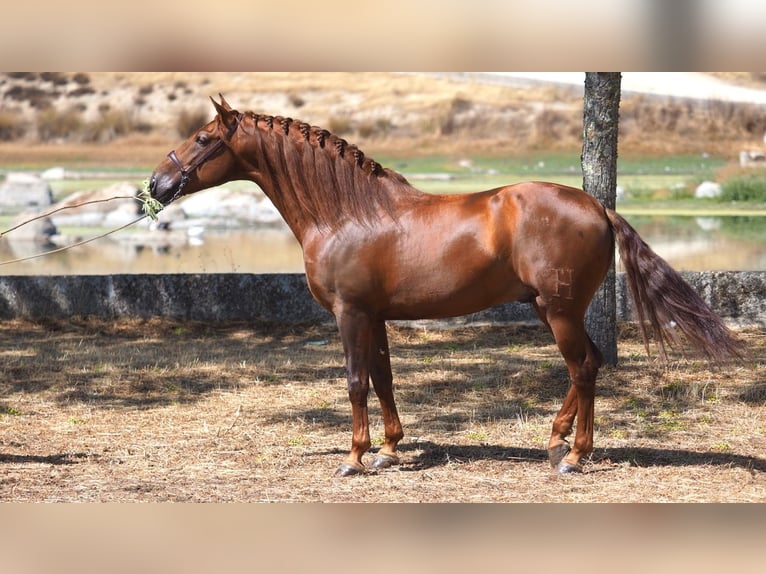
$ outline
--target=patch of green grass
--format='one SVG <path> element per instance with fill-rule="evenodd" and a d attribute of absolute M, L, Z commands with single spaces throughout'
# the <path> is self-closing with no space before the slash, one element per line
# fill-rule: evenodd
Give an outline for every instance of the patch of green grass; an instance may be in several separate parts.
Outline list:
<path fill-rule="evenodd" d="M 531 409 L 535 406 L 533 402 L 527 399 L 521 399 L 516 401 L 516 410 L 521 411 L 527 411 Z"/>
<path fill-rule="evenodd" d="M 489 436 L 486 431 L 482 430 L 469 430 L 466 434 L 467 438 L 474 441 L 481 442 L 485 442 L 488 440 Z"/>
<path fill-rule="evenodd" d="M 722 202 L 749 202 L 766 203 L 766 173 L 762 170 L 758 170 L 751 173 L 738 175 L 723 182 L 722 187 L 722 193 L 718 200 Z"/>
<path fill-rule="evenodd" d="M 685 421 L 681 417 L 680 413 L 673 410 L 664 409 L 658 413 L 656 421 L 649 424 L 648 429 L 655 431 L 661 431 L 670 432 L 686 430 L 687 426 Z"/>
<path fill-rule="evenodd" d="M 696 175 L 700 180 L 711 179 L 715 171 L 726 165 L 727 160 L 718 157 L 695 155 L 674 155 L 670 156 L 638 157 L 618 158 L 618 173 L 626 175 L 671 174 Z"/>
<path fill-rule="evenodd" d="M 528 154 L 511 157 L 472 156 L 468 153 L 459 157 L 439 156 L 403 158 L 377 158 L 381 164 L 404 174 L 419 189 L 426 192 L 444 194 L 472 192 L 524 181 L 547 181 L 582 188 L 582 177 L 579 154 Z M 681 155 L 656 157 L 622 158 L 618 160 L 618 185 L 626 191 L 629 202 L 641 204 L 645 202 L 691 200 L 694 189 L 699 182 L 714 178 L 715 171 L 726 164 L 726 160 L 710 157 Z M 447 174 L 452 179 L 419 179 L 416 174 L 435 174 Z"/>
<path fill-rule="evenodd" d="M 660 389 L 663 398 L 667 400 L 696 401 L 701 401 L 706 402 L 715 401 L 717 392 L 716 386 L 707 381 L 708 380 L 702 380 L 682 381 L 672 381 Z"/>
<path fill-rule="evenodd" d="M 643 401 L 633 398 L 628 398 L 624 404 L 625 408 L 634 414 L 640 419 L 644 419 L 648 417 L 648 405 Z"/>
<path fill-rule="evenodd" d="M 719 216 L 723 217 L 736 216 L 744 216 L 757 217 L 766 215 L 766 207 L 759 204 L 748 204 L 720 203 L 713 200 L 696 200 L 692 201 L 680 200 L 676 201 L 666 200 L 657 201 L 653 200 L 645 201 L 626 201 L 617 205 L 617 211 L 626 216 L 688 217 Z"/>

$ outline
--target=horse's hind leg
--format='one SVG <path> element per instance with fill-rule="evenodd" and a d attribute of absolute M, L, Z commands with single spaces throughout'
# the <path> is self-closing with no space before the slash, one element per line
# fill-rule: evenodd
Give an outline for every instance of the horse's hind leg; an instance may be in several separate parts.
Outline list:
<path fill-rule="evenodd" d="M 557 469 L 562 460 L 571 451 L 571 446 L 566 439 L 571 433 L 573 423 L 577 413 L 577 388 L 570 384 L 567 394 L 554 422 L 552 434 L 547 448 L 550 465 Z M 541 307 L 537 301 L 533 301 L 533 306 L 539 318 L 553 335 L 553 331 L 548 321 L 545 307 Z"/>
<path fill-rule="evenodd" d="M 570 385 L 569 389 L 562 405 L 554 420 L 552 432 L 547 449 L 549 461 L 553 467 L 558 469 L 563 459 L 571 452 L 571 447 L 566 437 L 570 435 L 577 412 L 578 403 L 577 398 L 577 389 L 574 385 Z"/>
<path fill-rule="evenodd" d="M 590 339 L 585 330 L 582 318 L 565 313 L 546 314 L 546 322 L 549 326 L 568 368 L 571 384 L 562 406 L 554 420 L 548 450 L 550 463 L 561 473 L 580 471 L 580 459 L 593 450 L 593 431 L 595 384 L 597 373 L 603 361 L 602 355 Z M 574 441 L 571 450 L 565 438 L 571 434 L 576 416 L 577 423 Z"/>
<path fill-rule="evenodd" d="M 390 355 L 385 323 L 381 321 L 373 325 L 373 332 L 372 347 L 370 353 L 370 373 L 375 391 L 380 401 L 385 431 L 384 443 L 373 462 L 373 468 L 386 468 L 399 463 L 399 458 L 396 452 L 397 444 L 403 437 L 403 431 L 398 415 L 393 394 L 393 380 L 390 361 Z"/>

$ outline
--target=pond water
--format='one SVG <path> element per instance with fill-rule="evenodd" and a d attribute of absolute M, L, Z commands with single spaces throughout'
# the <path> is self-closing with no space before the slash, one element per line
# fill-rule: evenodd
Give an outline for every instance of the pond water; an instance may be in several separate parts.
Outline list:
<path fill-rule="evenodd" d="M 659 217 L 637 216 L 627 218 L 652 248 L 675 268 L 681 271 L 715 271 L 719 270 L 756 271 L 766 270 L 766 216 L 706 216 L 702 217 L 678 216 Z"/>
<path fill-rule="evenodd" d="M 210 230 L 191 238 L 184 232 L 163 233 L 155 232 L 139 240 L 140 234 L 127 233 L 102 239 L 58 253 L 22 262 L 0 266 L 0 273 L 6 275 L 28 275 L 152 273 L 284 273 L 303 272 L 302 254 L 298 243 L 289 232 L 283 229 L 241 230 Z M 679 270 L 766 270 L 766 217 L 652 217 L 636 216 L 627 218 L 654 250 Z M 45 251 L 39 246 L 25 242 L 11 242 L 5 237 L 0 242 L 0 262 L 28 256 Z"/>

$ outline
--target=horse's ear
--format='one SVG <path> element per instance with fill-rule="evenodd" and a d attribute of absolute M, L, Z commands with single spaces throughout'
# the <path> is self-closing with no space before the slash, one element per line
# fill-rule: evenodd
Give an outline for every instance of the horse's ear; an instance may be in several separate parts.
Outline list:
<path fill-rule="evenodd" d="M 224 94 L 219 93 L 219 95 L 221 102 L 221 106 L 230 111 L 232 111 L 231 107 L 225 99 L 223 95 Z"/>
<path fill-rule="evenodd" d="M 237 112 L 231 108 L 231 107 L 226 101 L 220 93 L 219 95 L 221 98 L 221 103 L 216 102 L 212 97 L 210 98 L 218 114 L 223 122 L 227 127 L 231 126 L 232 122 L 236 121 Z"/>
<path fill-rule="evenodd" d="M 221 102 L 219 103 L 214 100 L 212 96 L 210 98 L 216 110 L 219 115 L 223 116 L 232 112 L 233 111 L 230 105 L 226 101 L 220 93 L 219 95 L 221 98 Z"/>

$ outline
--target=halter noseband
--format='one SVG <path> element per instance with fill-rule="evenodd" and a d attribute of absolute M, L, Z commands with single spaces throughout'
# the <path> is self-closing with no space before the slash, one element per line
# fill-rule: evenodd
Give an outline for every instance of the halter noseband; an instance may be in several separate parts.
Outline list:
<path fill-rule="evenodd" d="M 228 145 L 228 142 L 236 131 L 243 117 L 243 113 L 238 113 L 236 118 L 230 127 L 225 137 L 218 140 L 211 146 L 204 151 L 198 158 L 185 168 L 177 156 L 175 150 L 171 150 L 167 156 L 170 160 L 178 169 L 181 175 L 181 180 L 178 189 L 168 203 L 171 203 L 180 196 L 184 188 L 190 180 L 190 174 L 195 171 L 216 154 L 224 147 Z"/>

